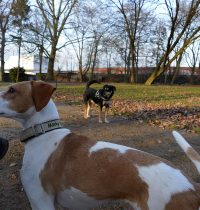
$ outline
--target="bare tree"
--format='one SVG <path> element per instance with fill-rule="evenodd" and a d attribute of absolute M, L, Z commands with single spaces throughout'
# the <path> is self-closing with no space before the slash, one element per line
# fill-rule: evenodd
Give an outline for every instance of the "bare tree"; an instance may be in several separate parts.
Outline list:
<path fill-rule="evenodd" d="M 130 75 L 130 54 L 129 41 L 126 32 L 123 32 L 125 31 L 120 29 L 123 29 L 115 26 L 112 29 L 112 33 L 107 36 L 103 39 L 103 44 L 102 42 L 103 48 L 103 52 L 106 56 L 106 61 L 108 72 L 109 74 L 113 63 L 114 63 L 114 65 L 124 68 L 124 81 L 127 82 L 129 81 Z"/>
<path fill-rule="evenodd" d="M 36 0 L 38 6 L 47 24 L 48 31 L 49 31 L 51 42 L 51 49 L 49 55 L 48 72 L 47 79 L 51 81 L 52 80 L 54 80 L 54 64 L 57 50 L 66 45 L 64 43 L 63 45 L 58 47 L 59 38 L 60 38 L 62 32 L 65 28 L 66 23 L 72 11 L 78 0 L 62 0 L 58 1 L 52 0 Z"/>
<path fill-rule="evenodd" d="M 16 78 L 16 82 L 18 82 L 19 78 L 20 64 L 21 54 L 21 50 L 23 35 L 23 30 L 27 27 L 28 15 L 30 11 L 29 1 L 27 0 L 15 0 L 13 3 L 13 7 L 12 14 L 13 18 L 12 23 L 15 27 L 14 34 L 10 35 L 12 36 L 12 41 L 18 44 L 18 69 Z"/>
<path fill-rule="evenodd" d="M 185 16 L 180 15 L 180 0 L 176 0 L 175 3 L 175 7 L 172 5 L 170 0 L 165 0 L 165 2 L 168 12 L 170 20 L 170 30 L 167 43 L 166 46 L 166 50 L 164 54 L 162 56 L 154 71 L 151 75 L 147 80 L 145 84 L 147 85 L 151 85 L 154 80 L 165 71 L 166 71 L 169 65 L 192 43 L 197 39 L 198 39 L 199 35 L 200 28 L 199 26 L 195 27 L 191 27 L 191 26 L 193 22 L 196 18 L 196 16 L 198 13 L 200 1 L 198 0 L 192 0 L 189 3 L 187 12 Z M 184 36 L 188 31 L 189 28 L 190 30 L 190 35 L 182 42 L 182 46 L 177 50 L 175 55 L 173 55 L 173 51 L 179 42 L 183 40 Z"/>
<path fill-rule="evenodd" d="M 0 47 L 1 51 L 0 50 L 1 58 L 1 66 L 0 77 L 0 81 L 4 81 L 4 73 L 5 69 L 4 68 L 5 60 L 4 56 L 5 56 L 6 36 L 7 31 L 9 26 L 10 19 L 13 7 L 13 1 L 15 0 L 7 0 L 3 1 L 4 0 L 0 1 L 0 21 L 1 45 Z"/>
<path fill-rule="evenodd" d="M 85 20 L 84 16 L 82 14 L 81 16 L 82 10 L 82 9 L 80 6 L 80 4 L 77 4 L 75 8 L 75 10 L 73 18 L 71 21 L 72 30 L 71 34 L 67 33 L 66 32 L 66 37 L 67 37 L 75 53 L 76 57 L 78 61 L 78 65 L 79 77 L 80 81 L 84 81 L 85 79 L 86 70 L 88 65 L 88 58 L 86 63 L 84 66 L 84 56 L 85 40 L 87 40 L 90 38 L 89 33 L 89 26 Z M 87 55 L 91 54 L 90 49 L 87 50 Z M 87 58 L 89 57 L 91 56 L 87 56 Z M 85 65 L 85 70 L 84 68 Z"/>
<path fill-rule="evenodd" d="M 130 78 L 130 82 L 135 82 L 137 78 L 137 75 L 135 78 L 136 72 L 134 71 L 136 71 L 135 67 L 137 63 L 137 53 L 140 51 L 136 52 L 139 46 L 140 40 L 140 34 L 144 29 L 145 31 L 145 23 L 143 26 L 144 21 L 148 19 L 143 17 L 146 17 L 142 15 L 147 14 L 149 14 L 149 12 L 144 12 L 145 0 L 130 0 L 126 1 L 122 0 L 110 0 L 116 7 L 121 14 L 124 20 L 124 26 L 129 40 L 130 50 L 131 65 Z"/>
<path fill-rule="evenodd" d="M 153 24 L 150 36 L 149 43 L 150 50 L 149 50 L 151 54 L 153 59 L 152 60 L 153 65 L 157 65 L 161 57 L 165 51 L 165 45 L 167 37 L 167 29 L 165 25 L 161 19 L 155 21 L 155 24 Z"/>
<path fill-rule="evenodd" d="M 39 77 L 41 80 L 42 76 L 42 67 L 44 54 L 47 58 L 49 55 L 48 48 L 50 44 L 50 36 L 47 29 L 47 25 L 46 22 L 43 17 L 39 12 L 38 9 L 35 9 L 32 13 L 31 19 L 29 24 L 24 32 L 24 38 L 23 43 L 24 41 L 24 46 L 25 50 L 29 53 L 31 53 L 37 56 L 39 60 Z"/>
<path fill-rule="evenodd" d="M 73 18 L 71 21 L 74 36 L 67 34 L 66 35 L 70 41 L 76 55 L 78 61 L 79 77 L 80 81 L 84 81 L 86 78 L 86 73 L 90 72 L 90 79 L 92 79 L 95 66 L 96 66 L 99 49 L 101 42 L 101 40 L 108 29 L 106 26 L 106 21 L 102 6 L 102 1 L 91 1 L 93 2 L 87 1 L 89 2 L 85 2 L 77 4 Z"/>
<path fill-rule="evenodd" d="M 185 54 L 186 60 L 188 65 L 191 69 L 191 83 L 194 83 L 194 76 L 196 72 L 195 73 L 196 68 L 199 68 L 200 71 L 200 66 L 197 65 L 200 63 L 200 56 L 199 58 L 200 50 L 200 41 L 197 42 L 196 42 L 190 45 L 190 47 L 189 47 L 187 52 Z"/>

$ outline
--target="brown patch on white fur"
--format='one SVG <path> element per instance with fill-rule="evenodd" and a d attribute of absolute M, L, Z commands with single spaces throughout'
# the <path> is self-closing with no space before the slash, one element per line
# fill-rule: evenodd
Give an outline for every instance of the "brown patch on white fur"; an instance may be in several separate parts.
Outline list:
<path fill-rule="evenodd" d="M 195 192 L 191 190 L 186 192 L 179 193 L 172 196 L 170 201 L 166 206 L 165 210 L 199 210 L 200 204 L 200 189 L 198 190 L 195 191 Z M 198 187 L 197 185 L 196 187 Z"/>
<path fill-rule="evenodd" d="M 52 153 L 40 174 L 40 178 L 43 186 L 46 192 L 55 194 L 70 188 L 73 187 L 85 193 L 90 197 L 101 200 L 110 199 L 125 199 L 136 203 L 142 209 L 148 209 L 147 203 L 148 197 L 148 186 L 139 176 L 137 168 L 133 165 L 149 165 L 161 162 L 161 159 L 143 152 L 135 150 L 127 150 L 127 152 L 123 154 L 116 150 L 108 148 L 105 148 L 97 151 L 90 154 L 89 150 L 97 141 L 93 141 L 86 137 L 73 134 L 68 134 L 61 142 L 56 150 Z"/>
<path fill-rule="evenodd" d="M 10 108 L 18 113 L 23 113 L 27 111 L 30 107 L 34 105 L 33 100 L 31 96 L 31 86 L 30 82 L 22 82 L 9 86 L 8 91 L 5 92 L 2 97 L 9 102 L 9 106 Z"/>

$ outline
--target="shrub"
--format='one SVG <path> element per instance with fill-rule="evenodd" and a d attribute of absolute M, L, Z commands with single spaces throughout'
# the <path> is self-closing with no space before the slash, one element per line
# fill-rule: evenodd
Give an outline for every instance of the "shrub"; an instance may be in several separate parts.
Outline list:
<path fill-rule="evenodd" d="M 19 76 L 18 81 L 17 81 L 17 77 L 18 67 L 13 67 L 15 68 L 10 69 L 9 77 L 13 83 L 14 82 L 24 81 L 25 79 L 25 69 L 22 67 L 19 68 Z"/>

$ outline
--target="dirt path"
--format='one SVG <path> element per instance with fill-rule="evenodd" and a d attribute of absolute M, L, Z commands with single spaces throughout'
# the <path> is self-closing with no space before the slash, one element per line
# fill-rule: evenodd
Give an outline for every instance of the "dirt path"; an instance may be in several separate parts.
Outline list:
<path fill-rule="evenodd" d="M 58 108 L 64 126 L 79 134 L 86 135 L 99 140 L 109 141 L 125 145 L 146 151 L 169 160 L 175 164 L 187 174 L 193 178 L 196 181 L 200 182 L 200 178 L 198 175 L 196 170 L 181 150 L 176 144 L 173 139 L 170 130 L 165 130 L 155 127 L 149 127 L 148 125 L 132 120 L 128 120 L 121 116 L 110 116 L 110 124 L 98 124 L 97 114 L 93 111 L 93 116 L 87 120 L 83 119 L 82 114 L 82 106 L 69 106 L 59 105 Z M 10 141 L 10 146 L 9 151 L 5 157 L 0 163 L 0 210 L 30 210 L 29 204 L 22 187 L 19 176 L 19 170 L 21 167 L 24 145 L 19 142 L 19 135 L 20 125 L 13 121 L 6 119 L 1 119 L 0 124 L 0 133 L 1 137 L 8 138 Z M 200 138 L 197 134 L 183 133 L 196 150 L 200 153 Z M 103 208 L 107 210 L 120 209 L 120 207 Z"/>

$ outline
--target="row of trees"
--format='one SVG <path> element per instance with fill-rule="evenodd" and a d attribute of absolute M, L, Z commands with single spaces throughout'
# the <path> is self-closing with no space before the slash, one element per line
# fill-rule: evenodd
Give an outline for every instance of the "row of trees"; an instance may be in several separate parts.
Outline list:
<path fill-rule="evenodd" d="M 1 79 L 3 79 L 5 54 L 11 43 L 15 43 L 18 48 L 19 62 L 18 66 L 20 67 L 20 60 L 21 50 L 39 55 L 40 60 L 40 73 L 42 70 L 42 58 L 44 55 L 49 58 L 48 69 L 48 80 L 54 80 L 54 65 L 57 53 L 69 49 L 73 49 L 78 64 L 79 76 L 81 81 L 85 80 L 85 76 L 89 71 L 92 79 L 95 67 L 104 60 L 108 68 L 115 65 L 124 67 L 129 82 L 138 82 L 138 71 L 141 57 L 145 57 L 146 65 L 152 65 L 156 67 L 147 80 L 145 84 L 149 85 L 153 83 L 155 79 L 167 71 L 170 65 L 175 61 L 177 67 L 172 80 L 173 83 L 180 70 L 181 61 L 185 59 L 192 68 L 192 75 L 194 75 L 194 69 L 199 64 L 200 36 L 200 0 L 101 0 L 61 0 L 57 1 L 53 0 L 36 0 L 35 2 L 26 0 L 0 0 L 0 6 L 1 58 Z"/>

